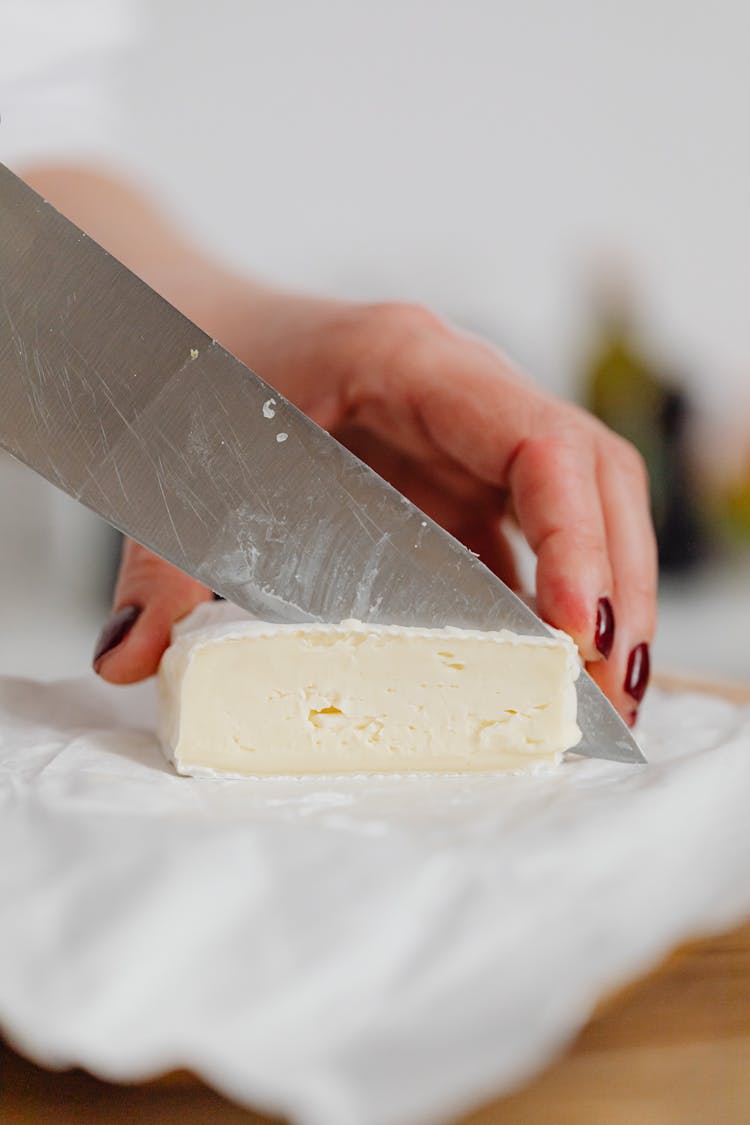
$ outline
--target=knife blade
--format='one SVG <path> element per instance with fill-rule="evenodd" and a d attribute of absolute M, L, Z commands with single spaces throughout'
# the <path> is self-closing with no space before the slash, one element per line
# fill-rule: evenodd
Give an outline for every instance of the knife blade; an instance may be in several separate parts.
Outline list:
<path fill-rule="evenodd" d="M 406 625 L 506 628 L 530 635 L 547 635 L 548 627 L 468 550 L 48 204 L 4 166 L 0 164 L 0 446 L 121 530 L 235 603 L 266 619 L 339 621 L 347 618 Z M 645 760 L 629 730 L 585 672 L 578 681 L 579 722 L 584 736 L 574 752 L 628 763 Z"/>

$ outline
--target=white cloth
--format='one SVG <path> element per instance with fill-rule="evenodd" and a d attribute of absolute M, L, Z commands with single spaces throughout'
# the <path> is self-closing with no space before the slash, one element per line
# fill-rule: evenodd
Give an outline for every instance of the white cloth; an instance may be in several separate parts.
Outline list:
<path fill-rule="evenodd" d="M 61 158 L 69 161 L 85 157 L 108 155 L 112 150 L 117 130 L 117 98 L 113 97 L 114 84 L 123 77 L 121 69 L 139 24 L 139 5 L 132 0 L 0 0 L 0 160 L 17 170 L 33 160 Z"/>
<path fill-rule="evenodd" d="M 79 1064 L 107 1078 L 140 1079 L 171 1067 L 187 1066 L 228 1095 L 310 1125 L 403 1125 L 443 1119 L 515 1084 L 544 1064 L 578 1030 L 603 992 L 649 967 L 681 939 L 726 928 L 750 912 L 750 818 L 750 711 L 711 698 L 651 696 L 644 710 L 643 735 L 651 765 L 641 768 L 578 759 L 565 764 L 555 776 L 203 781 L 178 778 L 164 762 L 153 736 L 153 685 L 115 690 L 91 679 L 50 684 L 0 679 L 0 1023 L 13 1043 L 43 1064 Z"/>

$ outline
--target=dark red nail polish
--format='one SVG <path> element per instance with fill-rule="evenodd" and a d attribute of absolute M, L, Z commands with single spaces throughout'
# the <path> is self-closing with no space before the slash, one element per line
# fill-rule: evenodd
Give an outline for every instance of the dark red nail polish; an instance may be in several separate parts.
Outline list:
<path fill-rule="evenodd" d="M 630 710 L 626 718 L 627 725 L 632 728 L 634 727 L 638 717 L 638 708 L 634 708 Z"/>
<path fill-rule="evenodd" d="M 95 670 L 99 661 L 121 643 L 131 630 L 141 613 L 141 608 L 133 605 L 128 605 L 113 613 L 103 627 L 96 642 L 93 663 Z"/>
<path fill-rule="evenodd" d="M 609 598 L 603 597 L 598 600 L 595 636 L 595 647 L 606 660 L 609 656 L 614 643 L 615 621 L 613 609 Z"/>
<path fill-rule="evenodd" d="M 645 693 L 650 678 L 650 661 L 649 648 L 646 643 L 641 643 L 632 650 L 629 657 L 626 676 L 624 686 L 624 690 L 637 702 L 641 701 Z"/>

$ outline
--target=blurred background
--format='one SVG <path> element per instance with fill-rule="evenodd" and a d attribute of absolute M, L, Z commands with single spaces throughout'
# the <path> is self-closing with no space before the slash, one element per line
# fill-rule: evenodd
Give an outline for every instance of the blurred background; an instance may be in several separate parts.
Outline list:
<path fill-rule="evenodd" d="M 663 569 L 656 665 L 715 677 L 750 679 L 750 277 L 749 6 L 742 0 L 687 4 L 682 0 L 526 0 L 273 0 L 140 0 L 0 0 L 0 159 L 19 171 L 40 158 L 81 158 L 128 174 L 217 256 L 267 281 L 348 298 L 415 300 L 498 343 L 543 386 L 588 406 L 638 445 L 649 463 Z M 0 673 L 46 677 L 83 672 L 108 601 L 117 546 L 110 529 L 0 453 Z"/>

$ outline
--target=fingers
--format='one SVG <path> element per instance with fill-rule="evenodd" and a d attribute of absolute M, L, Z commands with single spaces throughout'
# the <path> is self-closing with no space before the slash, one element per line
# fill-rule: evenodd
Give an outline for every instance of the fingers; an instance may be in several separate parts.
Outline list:
<path fill-rule="evenodd" d="M 617 626 L 613 650 L 609 660 L 589 669 L 596 681 L 631 724 L 635 721 L 639 704 L 646 690 L 650 671 L 649 648 L 654 636 L 656 624 L 656 599 L 658 570 L 656 542 L 649 514 L 648 480 L 642 460 L 631 446 L 611 436 L 600 450 L 597 474 L 606 524 L 610 558 L 612 563 Z"/>
<path fill-rule="evenodd" d="M 164 651 L 170 642 L 172 625 L 203 601 L 211 600 L 211 592 L 201 584 L 134 542 L 126 541 L 115 594 L 113 614 L 103 628 L 96 645 L 93 663 L 97 673 L 110 682 L 121 684 L 133 683 L 154 674 Z"/>
<path fill-rule="evenodd" d="M 594 426 L 565 434 L 523 441 L 508 473 L 518 520 L 537 557 L 537 603 L 541 617 L 573 636 L 594 679 L 629 723 L 633 724 L 649 678 L 649 647 L 655 631 L 657 572 L 657 553 L 649 511 L 648 481 L 641 458 L 629 444 Z"/>
<path fill-rule="evenodd" d="M 593 442 L 581 432 L 572 429 L 559 437 L 539 437 L 522 442 L 509 468 L 509 482 L 517 519 L 537 558 L 537 604 L 540 615 L 551 624 L 572 635 L 585 661 L 595 661 L 608 655 L 611 646 L 612 620 L 613 576 L 605 521 L 596 473 L 596 457 Z"/>
<path fill-rule="evenodd" d="M 573 637 L 592 673 L 624 716 L 631 721 L 648 679 L 648 646 L 655 630 L 656 558 L 645 474 L 637 453 L 583 411 L 548 396 L 517 376 L 505 359 L 490 348 L 438 326 L 428 316 L 407 317 L 403 331 L 379 334 L 382 341 L 397 339 L 399 347 L 381 346 L 382 365 L 370 365 L 370 376 L 360 384 L 355 406 L 360 424 L 432 470 L 436 452 L 444 455 L 469 478 L 501 491 L 508 487 L 520 526 L 537 555 L 537 604 L 541 616 Z"/>

